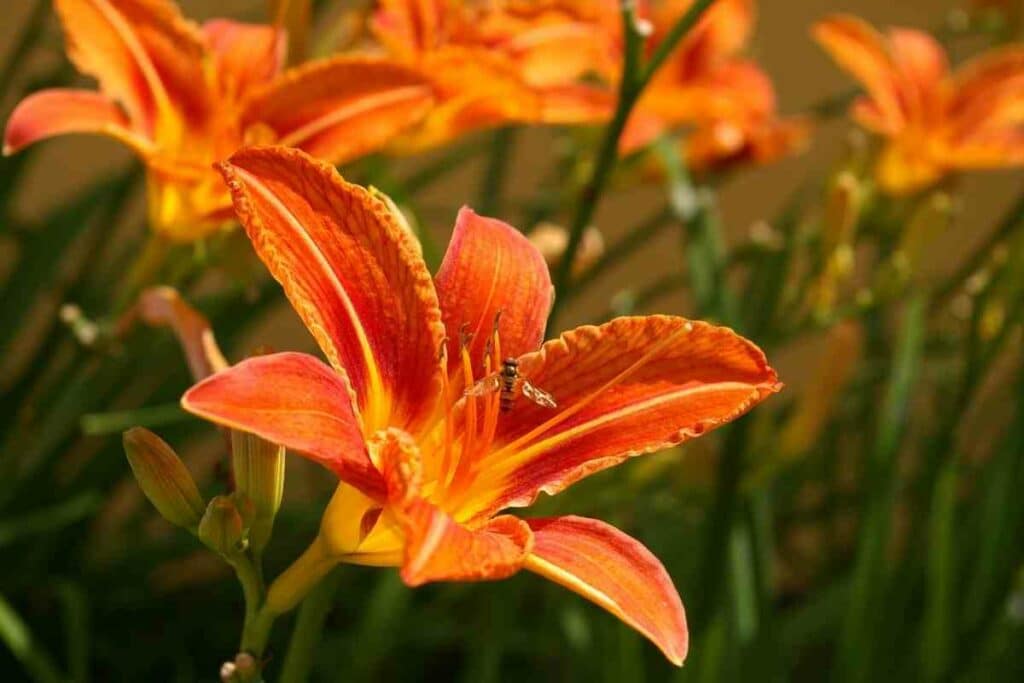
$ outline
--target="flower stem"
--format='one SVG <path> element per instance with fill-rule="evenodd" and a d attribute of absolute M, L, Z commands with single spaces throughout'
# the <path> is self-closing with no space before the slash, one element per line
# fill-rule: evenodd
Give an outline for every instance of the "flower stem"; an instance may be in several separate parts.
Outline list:
<path fill-rule="evenodd" d="M 340 572 L 332 572 L 319 583 L 301 603 L 284 661 L 280 679 L 281 683 L 299 683 L 308 680 L 315 652 L 320 640 L 323 627 L 331 608 L 340 583 Z"/>
<path fill-rule="evenodd" d="M 486 169 L 480 187 L 476 208 L 479 213 L 486 216 L 499 215 L 503 207 L 503 192 L 507 178 L 517 130 L 511 127 L 503 127 L 494 132 Z"/>
<path fill-rule="evenodd" d="M 638 24 L 635 3 L 631 0 L 622 0 L 621 11 L 625 44 L 623 72 L 619 86 L 618 101 L 612 120 L 607 129 L 591 176 L 580 194 L 565 253 L 555 274 L 554 282 L 556 292 L 566 292 L 571 282 L 571 271 L 585 231 L 594 216 L 598 202 L 617 162 L 619 141 L 637 101 L 653 75 L 664 62 L 682 39 L 695 25 L 715 0 L 697 0 L 672 28 L 657 48 L 646 65 L 641 65 L 644 37 Z M 549 327 L 559 311 L 563 299 L 556 299 L 549 318 Z"/>

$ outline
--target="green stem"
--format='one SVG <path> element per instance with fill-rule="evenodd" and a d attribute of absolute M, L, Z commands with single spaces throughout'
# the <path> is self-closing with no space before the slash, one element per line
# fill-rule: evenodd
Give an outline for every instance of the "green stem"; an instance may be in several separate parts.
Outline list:
<path fill-rule="evenodd" d="M 742 421 L 730 427 L 721 449 L 715 481 L 714 499 L 708 516 L 704 534 L 701 572 L 701 591 L 694 606 L 694 624 L 707 625 L 718 611 L 719 601 L 724 592 L 729 542 L 740 500 L 740 486 L 743 468 L 743 461 L 747 444 L 748 422 Z"/>
<path fill-rule="evenodd" d="M 494 132 L 487 166 L 480 187 L 476 209 L 480 214 L 490 216 L 501 214 L 503 193 L 510 165 L 511 155 L 516 135 L 516 129 L 511 127 L 503 127 Z"/>
<path fill-rule="evenodd" d="M 637 101 L 653 75 L 683 38 L 695 25 L 715 0 L 698 0 L 672 28 L 655 51 L 645 67 L 640 65 L 644 41 L 637 24 L 635 3 L 630 0 L 623 0 L 621 7 L 624 41 L 624 65 L 618 93 L 618 103 L 611 122 L 606 130 L 590 179 L 582 189 L 570 229 L 567 247 L 554 276 L 555 292 L 566 293 L 571 280 L 572 266 L 579 250 L 585 230 L 591 223 L 601 196 L 617 163 L 619 141 Z M 565 297 L 556 298 L 549 319 L 549 327 L 559 311 Z"/>
<path fill-rule="evenodd" d="M 144 407 L 133 410 L 86 414 L 81 417 L 81 427 L 84 434 L 94 436 L 118 433 L 135 426 L 141 426 L 150 428 L 172 424 L 183 421 L 187 416 L 178 402 L 160 405 Z"/>
<path fill-rule="evenodd" d="M 319 583 L 301 603 L 285 657 L 280 678 L 281 683 L 301 683 L 308 680 L 317 646 L 320 641 L 323 628 L 334 601 L 340 582 L 341 572 L 332 572 Z"/>

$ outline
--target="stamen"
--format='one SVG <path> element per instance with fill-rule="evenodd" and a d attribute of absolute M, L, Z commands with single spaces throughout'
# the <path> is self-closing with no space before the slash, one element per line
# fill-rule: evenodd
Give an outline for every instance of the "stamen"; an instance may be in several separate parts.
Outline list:
<path fill-rule="evenodd" d="M 452 452 L 453 432 L 451 421 L 451 411 L 454 402 L 451 397 L 448 374 L 447 337 L 441 343 L 439 354 L 439 363 L 441 370 L 441 388 L 444 436 L 443 441 L 443 454 L 441 467 L 439 473 L 441 477 L 446 477 L 451 465 Z"/>
<path fill-rule="evenodd" d="M 466 451 L 452 480 L 450 494 L 457 494 L 471 481 L 478 462 L 487 455 L 495 437 L 500 403 L 500 387 L 499 390 L 484 397 L 484 413 L 483 428 L 479 436 L 479 441 L 475 443 L 472 451 Z M 489 377 L 500 369 L 501 357 L 500 337 L 498 333 L 498 323 L 501 315 L 500 310 L 495 318 L 492 335 L 488 340 L 484 362 L 484 377 Z"/>
<path fill-rule="evenodd" d="M 477 412 L 476 397 L 466 392 L 465 399 L 463 438 L 462 449 L 455 449 L 455 456 L 451 465 L 451 469 L 445 473 L 444 487 L 448 488 L 463 457 L 472 453 L 475 433 L 477 426 Z M 462 363 L 464 385 L 467 392 L 474 386 L 474 379 L 468 341 L 470 337 L 465 334 L 466 327 L 464 325 L 460 351 Z"/>

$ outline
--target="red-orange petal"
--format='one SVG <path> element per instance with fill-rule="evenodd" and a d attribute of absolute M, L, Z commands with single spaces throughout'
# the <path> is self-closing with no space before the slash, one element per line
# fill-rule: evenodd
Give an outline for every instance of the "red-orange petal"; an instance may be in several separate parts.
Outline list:
<path fill-rule="evenodd" d="M 359 423 L 352 406 L 353 393 L 346 377 L 308 354 L 286 352 L 254 357 L 241 362 L 196 384 L 182 397 L 182 405 L 187 411 L 229 428 L 252 433 L 293 450 L 333 471 L 341 479 L 373 497 L 382 498 L 385 492 L 383 479 L 371 463 Z"/>
<path fill-rule="evenodd" d="M 4 136 L 4 154 L 10 154 L 38 141 L 54 136 L 75 133 L 88 133 L 108 135 L 126 144 L 139 154 L 144 155 L 150 151 L 150 142 L 132 131 L 127 116 L 117 104 L 102 94 L 83 90 L 63 89 L 51 89 L 38 92 L 27 97 L 18 104 L 8 120 Z"/>
<path fill-rule="evenodd" d="M 413 237 L 399 225 L 389 208 L 362 187 L 345 182 L 333 167 L 296 150 L 275 147 L 243 149 L 220 167 L 232 192 L 235 210 L 255 248 L 334 367 L 346 371 L 357 393 L 359 409 L 367 434 L 392 425 L 414 432 L 419 420 L 431 413 L 439 392 L 438 355 L 444 332 L 434 286 Z"/>
<path fill-rule="evenodd" d="M 427 501 L 419 499 L 406 506 L 402 514 L 406 537 L 405 555 L 401 573 L 402 580 L 411 587 L 434 581 L 480 581 L 507 578 L 521 569 L 533 546 L 533 536 L 528 525 L 520 519 L 510 516 L 498 516 L 480 527 L 471 529 L 456 522 L 446 513 Z"/>
<path fill-rule="evenodd" d="M 459 519 L 478 518 L 506 507 L 529 505 L 540 492 L 555 494 L 581 478 L 634 456 L 654 452 L 689 440 L 736 418 L 781 387 L 760 348 L 726 328 L 670 316 L 622 317 L 600 326 L 583 326 L 545 344 L 540 351 L 519 358 L 520 373 L 535 386 L 551 394 L 559 406 L 553 410 L 519 397 L 510 412 L 500 418 L 492 452 L 482 458 L 468 495 L 459 507 Z"/>
<path fill-rule="evenodd" d="M 202 62 L 205 47 L 198 27 L 184 19 L 175 4 L 169 0 L 55 0 L 55 7 L 64 29 L 68 56 L 80 71 L 97 79 L 104 94 L 123 104 L 134 127 L 149 135 L 153 133 L 157 115 L 162 107 L 173 106 L 184 117 L 200 115 L 207 105 Z"/>
<path fill-rule="evenodd" d="M 579 594 L 610 612 L 653 642 L 674 665 L 681 666 L 688 651 L 688 632 L 683 605 L 669 575 L 659 560 L 643 545 L 628 535 L 601 521 L 577 516 L 526 520 L 534 534 L 534 548 L 524 567 Z"/>
<path fill-rule="evenodd" d="M 243 126 L 260 125 L 271 128 L 282 145 L 300 148 L 315 156 L 340 164 L 380 148 L 409 127 L 421 120 L 434 102 L 434 93 L 430 82 L 418 72 L 394 62 L 368 57 L 340 56 L 309 63 L 291 70 L 251 95 L 246 102 L 242 116 Z"/>
<path fill-rule="evenodd" d="M 850 15 L 838 15 L 817 23 L 813 29 L 814 38 L 829 53 L 839 66 L 848 72 L 864 86 L 881 116 L 880 122 L 884 122 L 885 132 L 896 132 L 906 123 L 906 114 L 901 103 L 901 84 L 888 46 L 882 35 L 866 22 Z"/>
<path fill-rule="evenodd" d="M 252 89 L 269 81 L 278 75 L 285 62 L 288 42 L 284 31 L 274 26 L 242 23 L 224 19 L 207 21 L 203 26 L 203 32 L 215 60 L 221 95 L 233 99 L 239 99 Z"/>
<path fill-rule="evenodd" d="M 502 356 L 515 357 L 539 348 L 554 294 L 549 271 L 542 254 L 527 238 L 514 228 L 499 220 L 480 216 L 466 206 L 459 213 L 447 253 L 436 277 L 436 286 L 448 338 L 448 355 L 450 367 L 461 368 L 460 341 L 464 331 L 470 335 L 469 351 L 475 373 L 481 372 L 486 347 L 491 337 L 494 324 L 500 312 L 499 330 Z"/>

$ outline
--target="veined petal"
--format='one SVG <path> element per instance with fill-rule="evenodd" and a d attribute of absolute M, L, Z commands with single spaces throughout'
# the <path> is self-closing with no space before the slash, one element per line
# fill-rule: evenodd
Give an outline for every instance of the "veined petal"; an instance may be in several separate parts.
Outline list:
<path fill-rule="evenodd" d="M 379 148 L 423 117 L 434 102 L 434 93 L 430 82 L 417 71 L 393 62 L 367 57 L 341 56 L 309 63 L 288 71 L 276 80 L 253 93 L 246 102 L 242 117 L 243 126 L 263 125 L 273 130 L 280 144 L 300 148 L 315 156 L 337 163 L 343 163 Z"/>
<path fill-rule="evenodd" d="M 781 387 L 761 350 L 729 329 L 669 316 L 621 317 L 599 327 L 583 326 L 545 344 L 540 351 L 519 358 L 520 373 L 538 388 L 550 393 L 558 404 L 557 409 L 545 408 L 521 397 L 499 422 L 492 451 L 478 462 L 476 477 L 459 509 L 458 519 L 474 519 L 507 507 L 529 505 L 541 491 L 554 495 L 581 478 L 632 457 L 677 445 L 735 419 Z"/>
<path fill-rule="evenodd" d="M 215 60 L 222 96 L 239 99 L 254 88 L 268 82 L 279 74 L 285 62 L 287 49 L 287 37 L 282 29 L 267 25 L 242 23 L 223 19 L 207 21 L 202 29 Z"/>
<path fill-rule="evenodd" d="M 543 111 L 543 101 L 541 92 L 527 84 L 520 74 L 516 64 L 507 56 L 482 47 L 447 46 L 424 56 L 418 65 L 422 72 L 429 75 L 437 93 L 438 105 L 431 110 L 420 126 L 414 128 L 400 138 L 396 145 L 399 149 L 413 151 L 440 145 L 460 136 L 492 127 L 513 123 L 535 123 L 540 121 Z"/>
<path fill-rule="evenodd" d="M 583 517 L 568 516 L 555 518 L 526 520 L 534 534 L 534 546 L 525 567 L 577 593 L 607 610 L 652 641 L 674 665 L 681 666 L 688 651 L 688 631 L 682 602 L 666 570 L 657 558 L 639 542 L 604 522 Z"/>
<path fill-rule="evenodd" d="M 839 65 L 862 84 L 884 118 L 888 132 L 898 131 L 906 122 L 906 113 L 902 108 L 900 82 L 888 47 L 882 35 L 864 21 L 850 15 L 838 15 L 820 22 L 813 27 L 813 36 Z"/>
<path fill-rule="evenodd" d="M 894 28 L 889 30 L 889 41 L 894 61 L 904 78 L 906 97 L 905 105 L 910 108 L 912 118 L 925 121 L 933 121 L 941 116 L 945 100 L 949 67 L 945 52 L 940 44 L 930 35 L 922 31 L 911 29 Z"/>
<path fill-rule="evenodd" d="M 132 131 L 128 117 L 117 104 L 102 94 L 83 90 L 63 89 L 49 89 L 32 94 L 19 103 L 8 120 L 4 137 L 4 154 L 11 154 L 40 140 L 59 135 L 74 133 L 92 133 L 110 136 L 126 144 L 142 157 L 151 151 L 150 141 Z"/>
<path fill-rule="evenodd" d="M 422 476 L 421 456 L 416 444 L 407 433 L 393 428 L 374 436 L 370 443 L 372 454 L 387 485 L 388 507 L 380 516 L 371 532 L 347 559 L 359 563 L 386 561 L 391 557 L 387 544 L 394 540 L 393 521 L 397 523 L 404 541 L 401 576 L 410 587 L 441 580 L 473 581 L 504 578 L 518 571 L 532 546 L 532 535 L 526 523 L 512 517 L 501 517 L 490 520 L 479 528 L 470 529 L 455 522 L 449 515 L 421 496 Z"/>
<path fill-rule="evenodd" d="M 68 56 L 80 71 L 98 79 L 102 92 L 125 106 L 133 126 L 149 135 L 154 134 L 157 116 L 161 110 L 172 107 L 186 118 L 198 113 L 206 106 L 202 62 L 204 47 L 198 27 L 184 19 L 175 5 L 168 0 L 55 0 L 55 7 L 64 29 Z"/>
<path fill-rule="evenodd" d="M 528 525 L 520 519 L 510 516 L 495 517 L 479 528 L 471 529 L 457 523 L 446 513 L 427 501 L 419 499 L 406 506 L 402 516 L 406 539 L 405 554 L 401 575 L 406 585 L 415 586 L 434 581 L 476 581 L 501 579 L 513 575 L 521 569 L 533 546 L 533 536 Z"/>
<path fill-rule="evenodd" d="M 516 229 L 501 221 L 480 216 L 464 206 L 459 213 L 447 253 L 436 277 L 436 285 L 444 322 L 447 330 L 449 363 L 451 368 L 461 368 L 460 343 L 463 330 L 471 336 L 469 344 L 470 358 L 475 372 L 481 371 L 486 346 L 491 338 L 494 324 L 500 314 L 499 332 L 502 356 L 515 357 L 539 348 L 554 294 L 549 271 L 541 253 Z"/>
<path fill-rule="evenodd" d="M 182 406 L 188 411 L 226 427 L 252 433 L 268 441 L 285 446 L 330 469 L 341 479 L 373 497 L 384 498 L 384 482 L 371 462 L 352 403 L 353 392 L 344 374 L 333 370 L 314 357 L 306 354 L 285 352 L 254 357 L 241 362 L 196 384 L 182 397 Z"/>
<path fill-rule="evenodd" d="M 333 167 L 297 151 L 280 148 L 251 148 L 239 152 L 220 167 L 232 192 L 236 212 L 255 248 L 334 367 L 345 370 L 353 383 L 366 435 L 391 425 L 415 432 L 415 425 L 432 411 L 439 392 L 438 354 L 444 333 L 433 283 L 411 235 L 398 224 L 388 207 L 363 188 L 345 182 Z"/>

